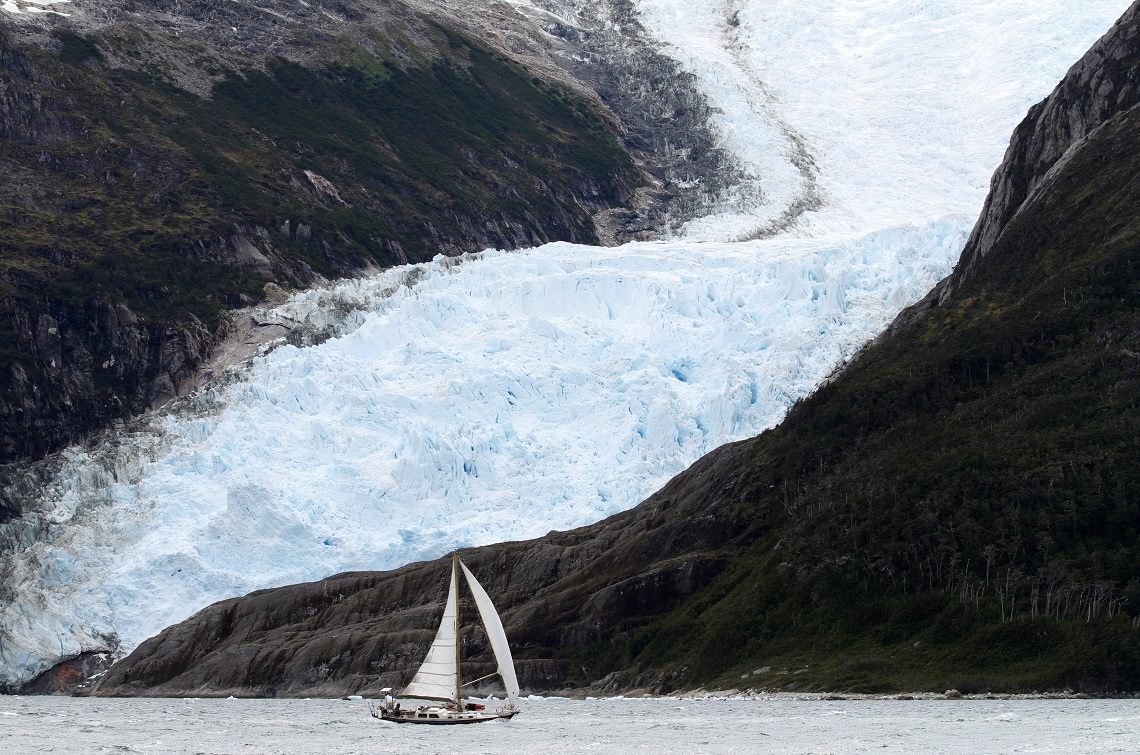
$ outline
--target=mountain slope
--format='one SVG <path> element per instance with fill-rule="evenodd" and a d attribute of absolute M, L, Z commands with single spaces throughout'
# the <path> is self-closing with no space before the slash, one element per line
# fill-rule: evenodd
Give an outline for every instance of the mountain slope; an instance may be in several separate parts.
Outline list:
<path fill-rule="evenodd" d="M 534 688 L 651 684 L 657 691 L 746 677 L 748 686 L 874 690 L 908 688 L 1133 690 L 1140 687 L 1137 622 L 1140 515 L 1140 419 L 1134 401 L 1140 338 L 1140 192 L 1132 179 L 1140 167 L 1140 108 L 1124 97 L 1097 108 L 1072 107 L 1094 91 L 1128 91 L 1140 49 L 1140 10 L 1135 5 L 1017 132 L 1053 133 L 1068 120 L 1059 151 L 1034 151 L 1016 139 L 998 176 L 987 214 L 968 248 L 945 296 L 932 297 L 768 433 L 709 453 L 640 506 L 590 527 L 463 553 L 495 599 L 519 656 L 522 682 Z M 363 690 L 406 681 L 430 635 L 445 565 L 435 561 L 390 572 L 348 574 L 219 603 L 144 643 L 100 682 L 100 694 L 315 694 Z M 1037 175 L 1022 191 L 1005 191 L 1002 176 Z M 477 632 L 467 640 L 474 655 L 487 652 Z"/>
<path fill-rule="evenodd" d="M 628 204 L 641 177 L 619 142 L 619 128 L 590 94 L 540 79 L 496 51 L 403 4 L 392 2 L 366 9 L 344 6 L 340 26 L 310 21 L 294 7 L 255 28 L 280 35 L 268 49 L 228 37 L 218 30 L 241 24 L 239 4 L 184 4 L 172 11 L 139 3 L 133 13 L 109 2 L 102 19 L 90 8 L 75 23 L 55 16 L 22 20 L 0 34 L 0 170 L 7 177 L 0 194 L 0 373 L 0 463 L 35 458 L 185 392 L 214 347 L 236 328 L 225 312 L 271 297 L 274 285 L 298 287 L 445 254 L 535 245 L 552 240 L 597 242 L 593 213 Z"/>
<path fill-rule="evenodd" d="M 1133 689 L 1140 681 L 1133 613 L 1140 596 L 1138 536 L 1140 532 L 1140 419 L 1135 406 L 1140 290 L 1134 172 L 1140 113 L 1133 108 L 1107 121 L 1012 221 L 974 276 L 936 309 L 866 354 L 840 378 L 794 409 L 778 430 L 755 441 L 753 466 L 770 474 L 768 505 L 784 509 L 778 535 L 741 554 L 732 571 L 684 610 L 646 631 L 637 644 L 639 663 L 657 666 L 666 658 L 688 665 L 698 677 L 773 657 L 817 668 L 798 682 L 882 689 L 923 678 L 959 688 L 1070 686 L 1096 690 Z M 834 656 L 865 653 L 879 665 L 846 668 Z"/>

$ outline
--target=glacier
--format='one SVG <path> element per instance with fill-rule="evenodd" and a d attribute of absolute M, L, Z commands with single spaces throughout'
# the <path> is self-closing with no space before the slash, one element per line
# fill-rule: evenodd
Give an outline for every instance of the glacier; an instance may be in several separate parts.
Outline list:
<path fill-rule="evenodd" d="M 42 480 L 24 517 L 5 524 L 4 602 L 0 609 L 0 686 L 19 685 L 64 658 L 89 650 L 129 651 L 147 637 L 216 600 L 347 570 L 388 568 L 464 546 L 531 537 L 584 524 L 635 505 L 710 449 L 769 427 L 953 267 L 1014 125 L 1130 3 L 1120 0 L 1070 4 L 1057 0 L 1013 4 L 912 0 L 636 1 L 642 25 L 691 75 L 714 109 L 715 136 L 739 168 L 740 180 L 666 240 L 603 248 L 558 243 L 514 253 L 494 250 L 395 270 L 298 294 L 253 316 L 303 336 L 269 345 L 251 363 L 93 446 L 70 448 L 41 466 Z M 535 0 L 546 11 L 568 5 Z"/>

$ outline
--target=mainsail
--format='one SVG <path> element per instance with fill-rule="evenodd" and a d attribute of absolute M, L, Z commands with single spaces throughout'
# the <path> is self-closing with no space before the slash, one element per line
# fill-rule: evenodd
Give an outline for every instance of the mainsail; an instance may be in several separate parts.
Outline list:
<path fill-rule="evenodd" d="M 458 638 L 457 605 L 458 574 L 453 565 L 450 586 L 443 617 L 437 633 L 424 661 L 413 679 L 404 689 L 403 695 L 407 697 L 457 702 L 457 686 L 456 681 L 458 672 L 456 651 Z"/>
<path fill-rule="evenodd" d="M 475 601 L 498 665 L 498 672 L 502 678 L 511 704 L 515 704 L 519 691 L 512 657 L 501 621 L 494 606 L 486 592 L 465 565 L 459 562 Z"/>

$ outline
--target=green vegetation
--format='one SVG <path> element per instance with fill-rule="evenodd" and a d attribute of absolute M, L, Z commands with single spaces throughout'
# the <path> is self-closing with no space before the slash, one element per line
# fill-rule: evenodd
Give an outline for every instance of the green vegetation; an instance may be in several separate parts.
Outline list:
<path fill-rule="evenodd" d="M 1104 692 L 1140 690 L 1140 454 L 1140 190 L 1133 178 L 1140 169 L 1140 115 L 1133 111 L 1111 122 L 1060 172 L 1051 188 L 1022 211 L 949 301 L 866 352 L 838 378 L 795 407 L 781 426 L 751 441 L 745 511 L 753 524 L 724 551 L 734 559 L 730 568 L 683 606 L 606 651 L 590 650 L 598 672 L 626 667 L 667 674 L 670 684 L 865 691 L 1071 689 Z"/>
<path fill-rule="evenodd" d="M 17 97 L 13 133 L 0 160 L 8 178 L 0 189 L 0 347 L 5 361 L 1 380 L 21 382 L 6 370 L 16 363 L 42 392 L 13 412 L 43 400 L 57 404 L 54 422 L 62 438 L 100 424 L 105 407 L 132 401 L 123 354 L 113 354 L 113 344 L 92 342 L 91 303 L 123 304 L 156 331 L 198 321 L 211 329 L 223 311 L 261 299 L 267 282 L 298 286 L 329 277 L 493 246 L 512 247 L 550 240 L 595 241 L 591 212 L 623 203 L 638 179 L 636 169 L 605 122 L 585 103 L 534 78 L 514 63 L 442 28 L 418 67 L 401 67 L 355 43 L 345 42 L 331 65 L 317 71 L 283 59 L 268 60 L 263 70 L 229 71 L 206 100 L 173 85 L 141 52 L 147 45 L 130 36 L 92 40 L 62 32 L 56 55 L 0 37 L 0 51 L 17 62 L 0 74 Z M 63 345 L 62 379 L 29 330 L 44 313 L 54 319 Z M 25 449 L 41 419 L 23 413 L 0 446 Z M 140 62 L 137 70 L 110 69 L 100 47 Z M 102 395 L 77 395 L 95 386 Z"/>
<path fill-rule="evenodd" d="M 42 191 L 41 196 L 18 196 L 27 185 L 8 185 L 8 217 L 0 217 L 3 267 L 27 276 L 6 275 L 5 293 L 55 296 L 72 301 L 101 296 L 161 320 L 186 312 L 210 321 L 224 305 L 222 294 L 256 294 L 268 278 L 288 278 L 293 259 L 324 275 L 343 274 L 368 263 L 390 265 L 398 261 L 385 241 L 396 241 L 412 261 L 505 238 L 479 238 L 471 231 L 489 218 L 525 227 L 524 241 L 559 237 L 593 241 L 589 210 L 620 201 L 636 172 L 602 120 L 582 103 L 530 77 L 516 65 L 451 34 L 450 57 L 423 68 L 403 70 L 355 45 L 348 47 L 340 63 L 318 72 L 278 58 L 265 70 L 229 74 L 207 101 L 146 74 L 124 70 L 92 71 L 81 64 L 100 55 L 92 42 L 68 33 L 58 61 L 34 60 L 67 82 L 72 102 L 64 110 L 55 92 L 44 91 L 70 129 L 65 140 L 54 134 L 10 157 Z M 268 228 L 273 246 L 285 256 L 280 272 L 244 273 L 226 260 L 205 259 L 194 243 L 233 236 L 235 223 Z M 338 195 L 326 194 L 306 177 L 305 170 L 327 179 Z M 297 222 L 313 226 L 310 239 L 296 238 Z M 291 220 L 292 236 L 279 232 L 285 220 Z"/>

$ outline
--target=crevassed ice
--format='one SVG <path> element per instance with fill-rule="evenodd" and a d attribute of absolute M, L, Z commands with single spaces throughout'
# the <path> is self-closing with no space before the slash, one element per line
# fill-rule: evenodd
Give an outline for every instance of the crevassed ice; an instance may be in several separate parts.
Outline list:
<path fill-rule="evenodd" d="M 399 271 L 343 285 L 341 295 L 375 303 L 353 332 L 309 348 L 281 347 L 258 359 L 240 380 L 215 389 L 204 411 L 169 414 L 154 421 L 154 430 L 89 453 L 74 449 L 45 499 L 54 500 L 52 536 L 34 544 L 19 599 L 0 609 L 0 626 L 25 628 L 5 644 L 40 640 L 31 657 L 57 651 L 59 643 L 117 634 L 130 646 L 213 601 L 270 585 L 310 580 L 343 570 L 389 568 L 465 545 L 531 537 L 592 522 L 634 505 L 709 449 L 773 425 L 792 404 L 950 269 L 970 225 L 959 217 L 922 228 L 896 228 L 850 242 L 812 240 L 726 244 L 637 244 L 609 250 L 561 243 L 519 253 L 485 252 L 454 266 L 447 260 L 422 266 L 418 283 L 391 291 Z M 288 315 L 302 318 L 312 294 L 296 299 Z"/>
<path fill-rule="evenodd" d="M 760 432 L 951 268 L 1015 124 L 1129 3 L 1038 0 L 1013 4 L 910 0 L 717 2 L 638 0 L 644 23 L 693 74 L 715 109 L 719 138 L 750 178 L 721 198 L 717 212 L 687 224 L 683 240 L 606 249 L 557 244 L 516 254 L 488 252 L 455 265 L 441 261 L 303 294 L 267 318 L 298 321 L 339 336 L 313 348 L 280 347 L 178 412 L 152 418 L 149 429 L 94 450 L 70 449 L 41 496 L 39 514 L 5 525 L 9 538 L 28 540 L 28 549 L 7 563 L 5 602 L 0 609 L 0 684 L 26 680 L 61 658 L 119 641 L 123 650 L 214 600 L 348 569 L 389 567 L 464 545 L 528 537 L 597 520 L 636 503 L 713 446 Z M 770 231 L 809 188 L 820 200 L 778 239 L 720 244 Z M 347 314 L 329 302 L 354 302 L 364 310 Z"/>

